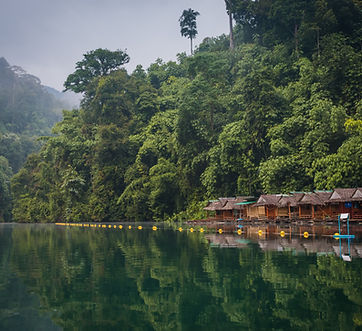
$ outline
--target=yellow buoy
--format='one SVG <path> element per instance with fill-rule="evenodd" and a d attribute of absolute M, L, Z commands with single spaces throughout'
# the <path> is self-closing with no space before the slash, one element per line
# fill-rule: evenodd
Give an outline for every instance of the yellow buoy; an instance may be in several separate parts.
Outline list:
<path fill-rule="evenodd" d="M 194 229 L 192 228 L 190 228 L 190 232 L 194 232 Z"/>
<path fill-rule="evenodd" d="M 260 236 L 263 234 L 262 230 L 259 230 L 258 233 L 259 237 Z"/>
<path fill-rule="evenodd" d="M 336 233 L 334 234 L 335 238 L 333 238 L 337 240 L 340 238 L 338 238 L 340 234 L 338 233 Z"/>
<path fill-rule="evenodd" d="M 200 232 L 203 233 L 204 231 L 204 229 L 202 228 L 200 228 Z"/>
<path fill-rule="evenodd" d="M 178 232 L 180 232 L 184 231 L 183 230 L 182 226 L 181 228 L 180 226 L 178 230 L 180 231 Z"/>
<path fill-rule="evenodd" d="M 156 231 L 157 229 L 156 225 L 155 227 L 154 225 L 152 228 L 153 231 Z"/>
<path fill-rule="evenodd" d="M 281 237 L 284 237 L 285 235 L 285 231 L 281 231 L 280 234 Z"/>
<path fill-rule="evenodd" d="M 238 235 L 241 235 L 242 234 L 242 230 L 240 229 L 238 229 L 237 232 Z"/>
<path fill-rule="evenodd" d="M 114 229 L 115 228 L 118 226 L 114 225 Z"/>
<path fill-rule="evenodd" d="M 138 229 L 141 230 L 142 230 L 142 226 L 138 226 Z"/>
<path fill-rule="evenodd" d="M 106 228 L 106 225 L 102 225 L 102 228 Z"/>
<path fill-rule="evenodd" d="M 113 226 L 109 225 L 108 228 L 111 228 Z"/>
<path fill-rule="evenodd" d="M 223 230 L 222 229 L 218 229 L 218 231 L 221 235 L 223 232 Z"/>
<path fill-rule="evenodd" d="M 132 229 L 132 226 L 130 225 L 127 227 L 130 229 Z"/>
<path fill-rule="evenodd" d="M 122 229 L 124 227 L 121 225 L 119 225 L 119 229 Z"/>
<path fill-rule="evenodd" d="M 303 234 L 304 238 L 308 238 L 309 237 L 309 233 L 308 232 L 304 232 Z"/>

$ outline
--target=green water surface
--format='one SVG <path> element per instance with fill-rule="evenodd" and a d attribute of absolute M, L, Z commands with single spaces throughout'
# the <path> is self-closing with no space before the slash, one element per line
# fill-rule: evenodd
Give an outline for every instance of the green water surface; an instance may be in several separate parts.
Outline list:
<path fill-rule="evenodd" d="M 335 254 L 319 252 L 297 251 L 292 248 L 295 243 L 286 238 L 284 246 L 290 245 L 291 249 L 264 249 L 268 241 L 260 242 L 238 237 L 239 246 L 226 248 L 212 243 L 213 239 L 208 234 L 202 233 L 161 229 L 154 231 L 149 227 L 141 230 L 62 227 L 53 225 L 0 225 L 0 330 L 362 330 L 362 259 L 357 257 L 346 263 Z M 281 247 L 269 242 L 269 247 Z M 313 239 L 314 244 L 318 244 L 317 239 Z"/>

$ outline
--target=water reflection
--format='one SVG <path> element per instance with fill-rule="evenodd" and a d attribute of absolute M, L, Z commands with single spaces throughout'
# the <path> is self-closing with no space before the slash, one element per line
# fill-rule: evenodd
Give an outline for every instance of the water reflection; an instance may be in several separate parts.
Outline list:
<path fill-rule="evenodd" d="M 9 322 L 9 311 L 26 319 L 20 307 L 24 297 L 31 296 L 34 300 L 29 304 L 36 313 L 33 318 L 40 326 L 51 318 L 53 325 L 66 330 L 228 330 L 251 329 L 255 330 L 286 329 L 300 330 L 311 329 L 332 329 L 351 330 L 362 326 L 362 259 L 353 259 L 351 263 L 346 263 L 333 254 L 316 254 L 317 247 L 326 248 L 334 239 L 327 237 L 321 241 L 316 238 L 290 240 L 286 238 L 254 238 L 253 236 L 215 235 L 215 240 L 207 234 L 174 231 L 170 230 L 154 231 L 150 229 L 132 230 L 57 227 L 53 226 L 25 225 L 6 226 L 0 225 L 0 295 L 1 299 L 0 312 L 0 329 L 6 329 Z M 230 243 L 235 239 L 237 248 L 221 249 L 214 246 L 220 238 Z M 304 253 L 297 249 L 301 244 Z M 8 281 L 16 276 L 16 282 Z"/>
<path fill-rule="evenodd" d="M 360 239 L 361 233 L 361 228 L 355 226 L 352 229 L 356 235 L 356 239 L 352 240 L 348 239 L 336 239 L 332 237 L 338 230 L 338 226 L 295 226 L 283 227 L 271 225 L 265 226 L 242 226 L 242 232 L 238 236 L 233 233 L 225 234 L 221 236 L 217 233 L 209 234 L 205 236 L 211 245 L 223 248 L 242 248 L 253 242 L 257 243 L 260 248 L 265 251 L 276 251 L 280 252 L 287 251 L 292 251 L 298 254 L 306 254 L 315 253 L 319 255 L 330 254 L 341 257 L 348 255 L 352 258 L 362 258 L 362 243 Z"/>

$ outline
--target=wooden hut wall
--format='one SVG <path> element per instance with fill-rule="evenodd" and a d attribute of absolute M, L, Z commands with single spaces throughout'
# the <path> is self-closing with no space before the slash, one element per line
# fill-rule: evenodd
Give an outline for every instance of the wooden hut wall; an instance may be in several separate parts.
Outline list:
<path fill-rule="evenodd" d="M 343 202 L 339 203 L 339 214 L 344 213 L 349 213 L 351 219 L 355 219 L 357 220 L 362 219 L 362 209 L 361 202 L 355 201 L 351 201 L 353 202 Z"/>
<path fill-rule="evenodd" d="M 221 210 L 216 210 L 215 213 L 215 218 L 218 219 L 222 219 L 223 217 L 223 211 Z"/>
<path fill-rule="evenodd" d="M 277 210 L 277 216 L 280 217 L 290 217 L 289 214 L 289 209 L 286 205 L 285 207 L 278 207 Z"/>
<path fill-rule="evenodd" d="M 299 218 L 304 218 L 308 219 L 312 218 L 312 205 L 310 204 L 302 204 L 304 205 L 299 205 Z"/>
<path fill-rule="evenodd" d="M 222 213 L 222 218 L 225 219 L 231 219 L 231 218 L 233 219 L 234 217 L 233 210 L 223 210 Z"/>
<path fill-rule="evenodd" d="M 246 209 L 246 216 L 249 220 L 257 218 L 261 217 L 260 216 L 260 215 L 266 217 L 265 210 L 264 206 L 258 206 L 248 205 Z"/>
<path fill-rule="evenodd" d="M 351 218 L 357 220 L 362 220 L 362 201 L 355 201 L 353 202 L 352 203 L 352 214 Z"/>
<path fill-rule="evenodd" d="M 322 206 L 316 205 L 318 206 L 314 206 L 314 215 L 313 219 L 316 220 L 325 220 L 328 216 L 329 218 L 328 210 L 328 206 L 326 206 L 320 205 Z"/>
<path fill-rule="evenodd" d="M 269 205 L 265 207 L 266 211 L 266 217 L 269 219 L 274 219 L 277 215 L 277 208 L 278 207 Z"/>
<path fill-rule="evenodd" d="M 333 219 L 337 219 L 337 218 L 340 213 L 340 208 L 339 203 L 327 203 L 327 207 L 326 208 L 328 216 Z"/>
<path fill-rule="evenodd" d="M 257 212 L 258 218 L 266 218 L 267 216 L 267 211 L 265 206 L 258 206 L 257 208 Z"/>

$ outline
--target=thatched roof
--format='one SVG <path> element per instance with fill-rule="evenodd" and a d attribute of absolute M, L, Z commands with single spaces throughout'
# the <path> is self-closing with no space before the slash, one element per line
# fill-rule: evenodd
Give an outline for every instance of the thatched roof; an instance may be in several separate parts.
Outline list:
<path fill-rule="evenodd" d="M 362 201 L 362 188 L 338 188 L 333 191 L 316 191 L 307 193 L 305 192 L 294 192 L 290 195 L 276 194 L 269 194 L 261 195 L 254 206 L 266 206 L 287 207 L 288 205 L 294 207 L 298 205 L 325 205 L 328 203 L 339 202 Z M 251 200 L 255 197 L 247 196 L 240 196 L 236 197 L 224 197 L 210 201 L 204 209 L 209 211 L 226 210 L 231 210 L 240 209 L 244 207 L 242 203 L 252 203 Z"/>
<path fill-rule="evenodd" d="M 331 192 L 312 192 L 308 193 L 305 193 L 304 195 L 297 204 L 298 205 L 325 205 L 328 200 L 328 199 L 331 194 Z"/>
<path fill-rule="evenodd" d="M 287 196 L 282 196 L 280 200 L 279 199 L 278 207 L 286 207 L 289 205 L 292 207 L 296 207 L 298 202 L 301 200 L 304 195 L 304 193 L 293 193 L 293 195 Z"/>
<path fill-rule="evenodd" d="M 210 201 L 206 207 L 204 207 L 204 210 L 209 211 L 213 211 L 220 210 L 222 207 L 222 205 L 220 201 L 218 200 L 216 201 Z"/>
<path fill-rule="evenodd" d="M 328 202 L 332 194 L 332 191 L 315 191 L 315 193 L 324 204 Z"/>
<path fill-rule="evenodd" d="M 280 198 L 281 200 L 282 195 L 272 194 L 267 194 L 265 195 L 261 195 L 254 206 L 265 206 L 267 205 L 278 206 L 279 202 Z"/>
<path fill-rule="evenodd" d="M 237 197 L 230 197 L 226 198 L 222 197 L 217 200 L 213 200 L 209 201 L 208 205 L 203 209 L 209 211 L 224 210 L 231 210 L 238 209 L 238 210 L 243 207 L 239 205 L 236 205 L 237 203 L 246 202 L 255 197 L 249 196 L 239 196 Z"/>
<path fill-rule="evenodd" d="M 351 200 L 354 201 L 362 201 L 362 188 L 357 188 L 355 192 L 352 196 Z"/>
<path fill-rule="evenodd" d="M 219 198 L 218 200 L 210 201 L 208 205 L 203 209 L 206 210 L 211 211 L 222 210 L 232 210 L 233 208 L 233 206 L 236 200 L 235 198 Z"/>
<path fill-rule="evenodd" d="M 229 200 L 228 200 L 222 208 L 222 210 L 231 210 L 236 209 L 235 202 L 236 204 L 236 199 L 231 199 Z"/>
<path fill-rule="evenodd" d="M 355 194 L 357 190 L 356 188 L 338 188 L 334 190 L 330 198 L 329 197 L 329 202 L 343 202 L 352 201 L 352 198 Z"/>
<path fill-rule="evenodd" d="M 236 199 L 237 200 L 236 203 L 251 201 L 255 201 L 255 197 L 253 196 L 237 196 Z"/>

